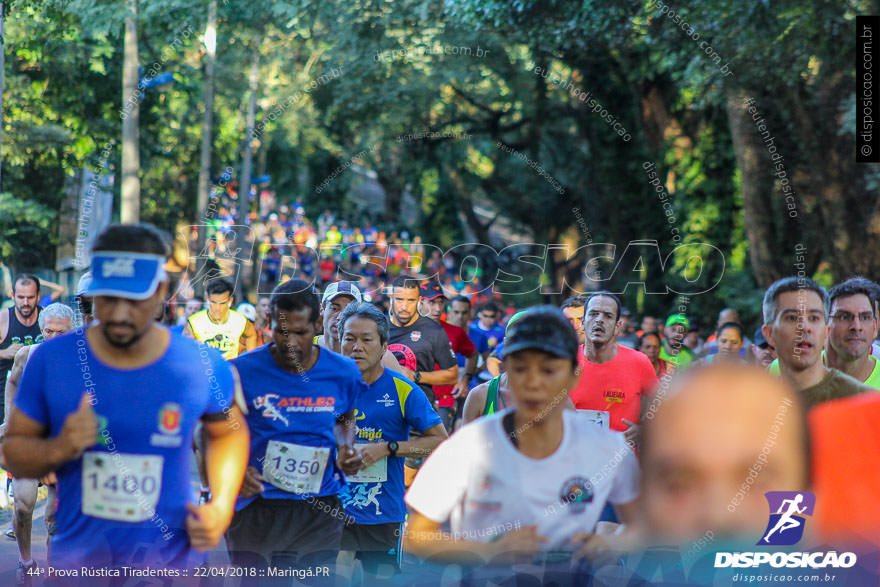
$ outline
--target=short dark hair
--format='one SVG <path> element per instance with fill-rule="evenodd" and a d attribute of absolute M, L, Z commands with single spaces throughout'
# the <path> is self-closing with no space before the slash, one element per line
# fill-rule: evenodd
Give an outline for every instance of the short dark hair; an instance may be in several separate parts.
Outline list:
<path fill-rule="evenodd" d="M 497 314 L 501 311 L 497 304 L 493 301 L 490 300 L 482 304 L 478 310 L 478 314 L 482 312 L 489 311 Z"/>
<path fill-rule="evenodd" d="M 872 314 L 876 315 L 875 309 L 876 303 L 880 297 L 880 286 L 876 283 L 868 279 L 861 276 L 856 276 L 848 278 L 844 281 L 833 286 L 829 292 L 829 306 L 833 305 L 834 301 L 838 298 L 861 294 L 867 296 L 872 308 Z"/>
<path fill-rule="evenodd" d="M 469 298 L 463 295 L 459 295 L 454 297 L 449 301 L 450 305 L 457 302 L 464 303 L 468 305 L 469 308 L 471 306 L 471 302 Z"/>
<path fill-rule="evenodd" d="M 564 309 L 572 307 L 585 307 L 587 299 L 585 295 L 581 294 L 577 294 L 569 297 L 562 302 L 559 309 Z"/>
<path fill-rule="evenodd" d="M 107 227 L 96 239 L 92 248 L 93 252 L 104 251 L 124 251 L 160 255 L 167 259 L 170 255 L 171 249 L 171 239 L 167 232 L 163 231 L 148 223 L 140 223 L 136 224 L 118 224 Z"/>
<path fill-rule="evenodd" d="M 780 279 L 775 282 L 769 287 L 765 293 L 762 304 L 762 309 L 764 324 L 771 324 L 776 319 L 776 315 L 778 311 L 778 298 L 780 294 L 793 291 L 799 291 L 806 290 L 814 292 L 821 297 L 827 321 L 830 303 L 827 291 L 822 286 L 812 279 L 804 277 L 797 277 L 793 276 Z"/>
<path fill-rule="evenodd" d="M 231 282 L 223 278 L 217 278 L 210 281 L 206 286 L 206 295 L 208 296 L 226 293 L 232 294 L 234 292 L 234 288 Z"/>
<path fill-rule="evenodd" d="M 345 325 L 350 318 L 364 318 L 372 320 L 376 323 L 378 333 L 380 341 L 383 345 L 387 343 L 389 339 L 390 323 L 389 319 L 379 308 L 372 304 L 367 302 L 353 302 L 346 307 L 337 319 L 337 328 L 340 341 L 342 340 L 344 333 Z"/>
<path fill-rule="evenodd" d="M 317 321 L 320 314 L 319 298 L 309 282 L 301 279 L 291 279 L 275 287 L 270 298 L 270 315 L 274 318 L 278 310 L 289 311 L 295 311 L 305 308 L 310 308 L 309 320 L 313 322 Z"/>
<path fill-rule="evenodd" d="M 601 290 L 593 293 L 584 301 L 584 310 L 586 315 L 587 309 L 590 301 L 595 298 L 600 296 L 605 297 L 611 298 L 615 302 L 617 310 L 615 320 L 615 322 L 620 319 L 620 315 L 622 304 L 619 298 L 614 294 L 609 291 L 605 290 Z"/>
<path fill-rule="evenodd" d="M 741 339 L 744 340 L 745 338 L 744 331 L 742 327 L 739 323 L 733 322 L 726 322 L 719 327 L 717 331 L 717 335 L 720 336 L 721 332 L 728 328 L 732 328 L 738 331 Z"/>
<path fill-rule="evenodd" d="M 32 274 L 23 273 L 18 275 L 13 281 L 12 291 L 14 296 L 15 289 L 19 282 L 23 282 L 26 284 L 32 282 L 36 284 L 36 293 L 39 297 L 40 289 L 40 281 L 38 277 Z"/>
<path fill-rule="evenodd" d="M 652 336 L 657 338 L 658 342 L 662 343 L 662 340 L 658 332 L 645 332 L 639 337 L 636 346 L 636 350 L 640 350 L 642 346 L 645 339 Z"/>
<path fill-rule="evenodd" d="M 392 288 L 415 289 L 419 288 L 422 280 L 420 280 L 410 275 L 405 274 L 401 274 L 393 280 L 392 284 Z"/>

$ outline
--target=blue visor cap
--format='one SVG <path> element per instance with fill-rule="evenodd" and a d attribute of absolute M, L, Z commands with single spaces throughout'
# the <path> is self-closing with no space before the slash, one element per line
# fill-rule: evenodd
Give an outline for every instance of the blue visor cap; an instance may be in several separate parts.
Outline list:
<path fill-rule="evenodd" d="M 159 283 L 166 278 L 164 256 L 123 251 L 100 251 L 92 255 L 92 282 L 88 288 L 87 296 L 110 296 L 138 300 L 147 299 L 155 293 Z"/>

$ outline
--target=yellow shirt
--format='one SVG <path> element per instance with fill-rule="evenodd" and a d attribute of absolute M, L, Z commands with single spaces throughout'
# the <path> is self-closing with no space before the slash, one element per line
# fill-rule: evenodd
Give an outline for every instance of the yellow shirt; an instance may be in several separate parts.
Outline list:
<path fill-rule="evenodd" d="M 229 310 L 229 314 L 226 321 L 221 324 L 216 323 L 211 320 L 206 309 L 193 314 L 189 319 L 189 325 L 196 339 L 220 351 L 225 359 L 229 360 L 237 357 L 239 353 L 239 342 L 247 324 L 247 317 L 233 310 Z"/>

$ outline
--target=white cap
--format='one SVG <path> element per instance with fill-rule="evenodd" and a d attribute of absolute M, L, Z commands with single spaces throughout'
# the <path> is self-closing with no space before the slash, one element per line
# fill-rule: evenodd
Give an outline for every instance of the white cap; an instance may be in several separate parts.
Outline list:
<path fill-rule="evenodd" d="M 255 322 L 257 315 L 256 309 L 251 303 L 244 302 L 239 304 L 235 311 L 240 313 L 250 320 Z"/>

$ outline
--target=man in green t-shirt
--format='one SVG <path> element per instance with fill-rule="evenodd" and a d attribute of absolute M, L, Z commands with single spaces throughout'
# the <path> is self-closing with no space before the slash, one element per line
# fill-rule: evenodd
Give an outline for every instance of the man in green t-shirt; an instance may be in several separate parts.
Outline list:
<path fill-rule="evenodd" d="M 829 327 L 828 321 L 829 297 L 825 289 L 813 280 L 805 277 L 787 277 L 774 282 L 765 294 L 762 305 L 764 321 L 763 332 L 766 338 L 777 351 L 781 375 L 797 390 L 807 410 L 821 402 L 866 392 L 873 392 L 873 389 L 837 369 L 826 367 L 820 357 L 828 337 Z"/>
<path fill-rule="evenodd" d="M 839 370 L 875 389 L 880 389 L 880 362 L 872 353 L 872 342 L 876 337 L 879 325 L 875 304 L 880 288 L 876 283 L 861 277 L 853 277 L 833 287 L 830 292 L 831 315 L 827 349 L 822 351 L 822 359 L 825 365 Z M 776 375 L 780 374 L 778 358 L 772 362 L 768 368 L 769 372 Z"/>
<path fill-rule="evenodd" d="M 871 356 L 872 343 L 878 334 L 878 321 L 875 309 L 875 300 L 880 287 L 875 283 L 862 277 L 852 277 L 832 287 L 829 293 L 831 309 L 831 315 L 828 345 L 826 351 L 826 365 L 839 370 L 875 389 L 880 389 L 880 361 Z"/>
<path fill-rule="evenodd" d="M 684 338 L 687 333 L 690 326 L 689 320 L 684 314 L 673 314 L 667 318 L 664 330 L 664 339 L 659 356 L 669 364 L 673 365 L 676 369 L 682 369 L 688 366 L 695 358 L 695 354 L 686 346 L 683 343 Z"/>

